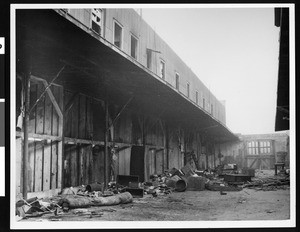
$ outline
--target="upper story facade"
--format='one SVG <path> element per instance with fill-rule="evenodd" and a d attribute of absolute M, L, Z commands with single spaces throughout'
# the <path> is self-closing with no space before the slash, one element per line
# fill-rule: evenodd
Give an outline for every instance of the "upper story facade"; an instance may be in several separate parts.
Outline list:
<path fill-rule="evenodd" d="M 137 62 L 154 75 L 162 79 L 165 84 L 168 85 L 192 103 L 209 114 L 216 120 L 225 125 L 226 123 L 225 105 L 217 99 L 192 71 L 180 58 L 141 17 L 134 9 L 126 9 L 109 8 L 97 9 L 93 8 L 91 9 L 59 9 L 60 13 L 66 14 L 71 18 L 77 20 L 77 24 L 89 31 L 95 37 L 99 37 L 107 41 L 121 52 L 125 53 L 133 62 Z"/>

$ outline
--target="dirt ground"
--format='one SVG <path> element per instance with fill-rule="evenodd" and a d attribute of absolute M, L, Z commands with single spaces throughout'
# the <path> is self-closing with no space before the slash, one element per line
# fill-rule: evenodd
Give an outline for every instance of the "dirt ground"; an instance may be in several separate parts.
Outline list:
<path fill-rule="evenodd" d="M 85 209 L 73 209 L 66 213 L 63 213 L 58 216 L 52 214 L 46 214 L 40 217 L 23 219 L 20 221 L 194 221 L 251 220 L 284 220 L 290 218 L 290 190 L 287 185 L 286 189 L 278 189 L 274 191 L 266 191 L 244 188 L 243 190 L 234 192 L 226 192 L 226 195 L 221 195 L 219 191 L 211 191 L 207 190 L 201 191 L 196 191 L 174 192 L 168 195 L 158 195 L 156 198 L 151 195 L 146 195 L 142 198 L 134 198 L 133 202 L 128 204 L 111 206 L 92 207 Z M 258 173 L 258 175 L 267 175 L 264 173 Z"/>

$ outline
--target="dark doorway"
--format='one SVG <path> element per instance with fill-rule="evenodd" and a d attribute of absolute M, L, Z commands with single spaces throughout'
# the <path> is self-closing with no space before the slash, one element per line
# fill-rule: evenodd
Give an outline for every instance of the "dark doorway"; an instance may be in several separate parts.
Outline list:
<path fill-rule="evenodd" d="M 130 167 L 130 175 L 135 175 L 139 176 L 139 182 L 144 182 L 144 158 L 145 148 L 141 146 L 132 146 L 131 152 Z"/>

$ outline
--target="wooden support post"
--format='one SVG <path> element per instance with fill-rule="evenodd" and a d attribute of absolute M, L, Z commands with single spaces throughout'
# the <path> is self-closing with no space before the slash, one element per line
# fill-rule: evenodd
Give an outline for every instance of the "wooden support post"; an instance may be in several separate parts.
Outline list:
<path fill-rule="evenodd" d="M 104 188 L 106 188 L 109 181 L 110 175 L 110 157 L 108 149 L 108 140 L 109 132 L 108 134 L 109 123 L 108 106 L 107 93 L 107 89 L 106 91 L 105 108 L 105 126 L 104 135 L 105 139 L 104 144 L 105 148 L 104 163 Z"/>
<path fill-rule="evenodd" d="M 215 141 L 213 144 L 213 156 L 214 164 L 214 168 L 216 168 L 216 163 L 215 150 L 216 152 L 215 145 Z"/>
<path fill-rule="evenodd" d="M 167 169 L 171 168 L 169 166 L 169 128 L 167 122 L 165 125 L 166 137 L 165 135 L 166 139 L 165 142 L 166 140 L 166 169 Z"/>
<path fill-rule="evenodd" d="M 26 199 L 27 199 L 28 187 L 28 137 L 29 117 L 29 106 L 30 94 L 30 75 L 26 74 L 25 74 L 23 78 L 23 85 L 25 98 L 24 111 L 24 138 L 23 157 L 23 198 Z"/>
<path fill-rule="evenodd" d="M 62 102 L 61 106 L 62 113 L 63 111 L 62 117 L 59 117 L 59 125 L 58 134 L 61 136 L 62 140 L 59 144 L 58 142 L 58 176 L 57 178 L 58 186 L 56 186 L 62 190 L 63 190 L 65 182 L 64 179 L 65 178 L 64 171 L 64 164 L 65 156 L 64 152 L 65 148 L 65 140 L 64 133 L 65 119 L 66 117 L 64 111 L 65 113 L 65 106 L 64 108 L 65 99 L 64 88 L 62 88 L 60 96 Z"/>

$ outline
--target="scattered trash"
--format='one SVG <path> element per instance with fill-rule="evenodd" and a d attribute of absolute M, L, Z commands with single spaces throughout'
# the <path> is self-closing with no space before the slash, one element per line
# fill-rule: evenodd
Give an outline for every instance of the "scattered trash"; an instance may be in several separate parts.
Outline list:
<path fill-rule="evenodd" d="M 242 189 L 242 187 L 233 185 L 228 185 L 227 183 L 216 180 L 214 181 L 211 180 L 207 182 L 206 185 L 205 185 L 208 190 L 215 191 L 241 191 Z"/>
<path fill-rule="evenodd" d="M 242 204 L 246 202 L 246 199 L 241 199 L 237 202 Z"/>
<path fill-rule="evenodd" d="M 252 182 L 248 182 L 242 187 L 247 188 L 251 188 L 257 190 L 270 191 L 274 191 L 278 189 L 287 189 L 290 184 L 290 181 L 289 176 L 282 176 L 276 175 L 278 176 L 271 177 L 255 178 Z"/>
<path fill-rule="evenodd" d="M 277 211 L 273 210 L 268 210 L 265 212 L 269 213 L 273 213 Z"/>

